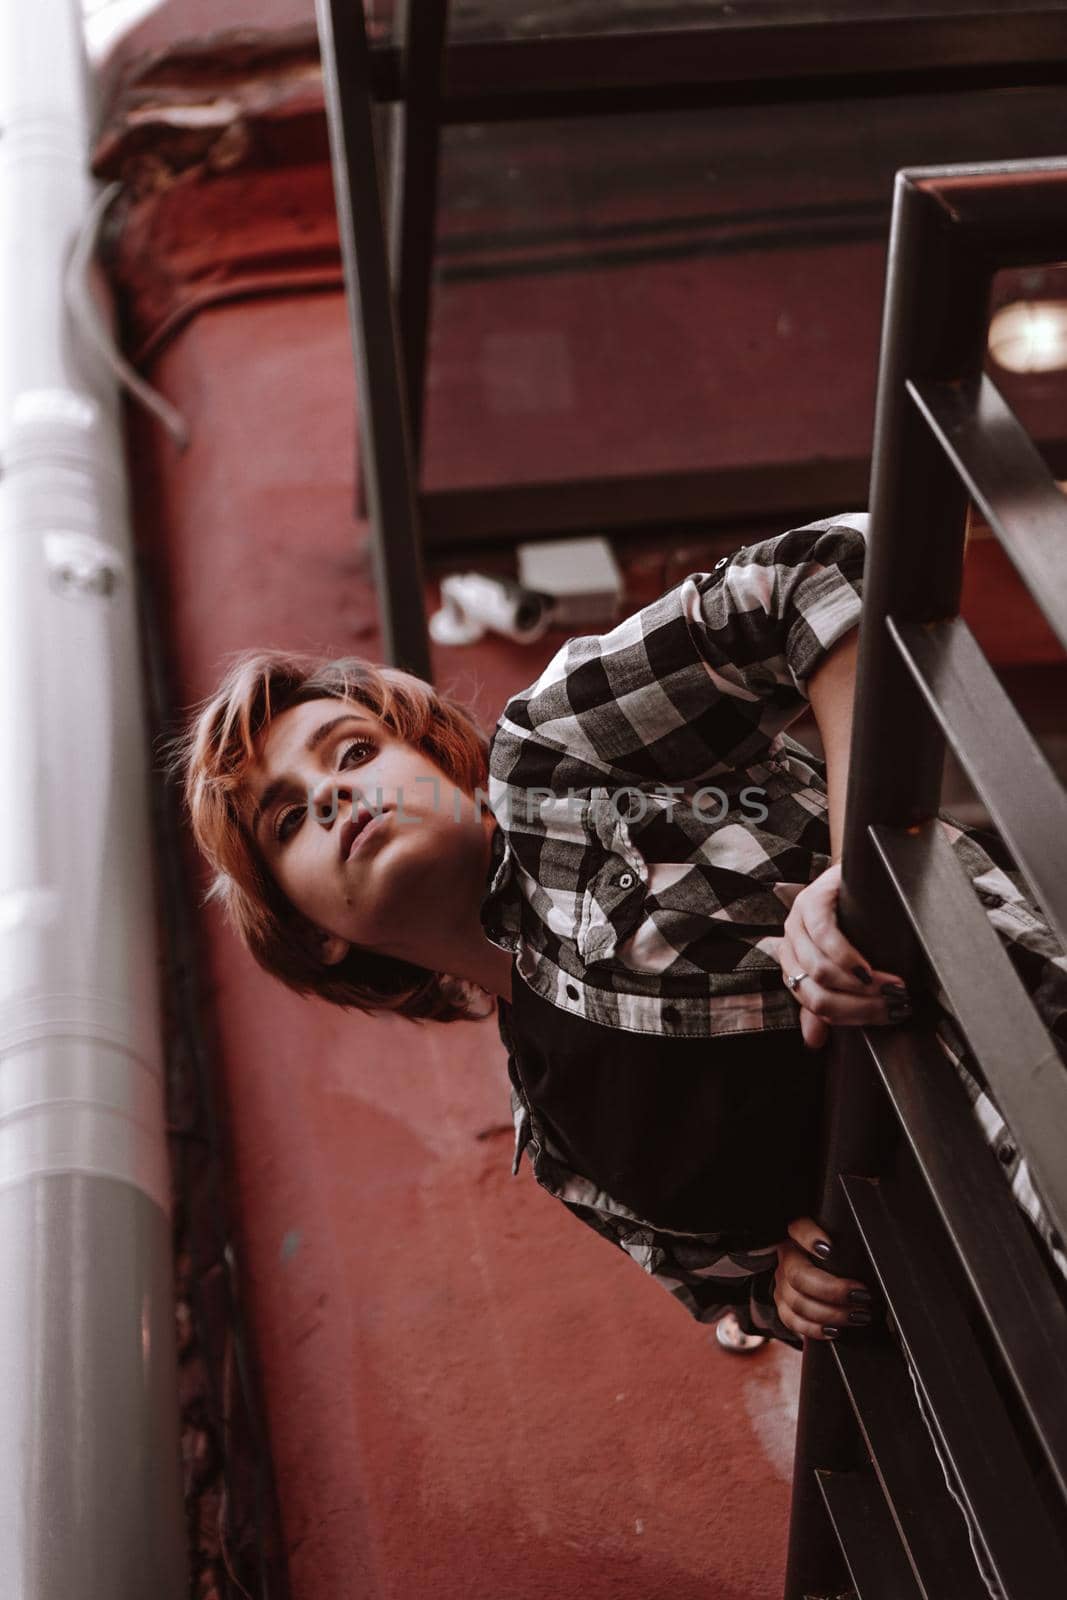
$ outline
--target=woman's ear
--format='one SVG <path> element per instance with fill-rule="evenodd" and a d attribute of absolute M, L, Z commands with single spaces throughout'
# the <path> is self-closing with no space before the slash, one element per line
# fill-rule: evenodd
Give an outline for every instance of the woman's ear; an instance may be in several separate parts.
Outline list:
<path fill-rule="evenodd" d="M 318 934 L 319 946 L 318 957 L 326 966 L 332 966 L 340 963 L 347 955 L 351 947 L 350 943 L 341 937 L 328 934 L 320 930 Z"/>

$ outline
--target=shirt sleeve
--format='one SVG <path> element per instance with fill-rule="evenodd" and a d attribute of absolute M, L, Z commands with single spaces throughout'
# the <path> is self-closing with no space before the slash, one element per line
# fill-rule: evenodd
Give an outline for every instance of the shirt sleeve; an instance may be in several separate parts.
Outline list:
<path fill-rule="evenodd" d="M 700 1323 L 715 1323 L 728 1311 L 733 1311 L 743 1332 L 765 1335 L 802 1350 L 804 1341 L 780 1320 L 774 1298 L 774 1282 L 778 1264 L 777 1249 L 766 1246 L 757 1249 L 729 1248 L 726 1239 L 716 1241 L 696 1235 L 672 1235 L 629 1222 L 624 1215 L 612 1215 L 587 1204 L 562 1199 L 567 1209 L 629 1256 L 656 1283 Z"/>
<path fill-rule="evenodd" d="M 774 1297 L 774 1283 L 777 1270 L 777 1253 L 761 1252 L 762 1260 L 753 1255 L 748 1272 L 738 1275 L 738 1263 L 745 1259 L 741 1254 L 723 1255 L 720 1262 L 688 1272 L 672 1256 L 649 1273 L 701 1323 L 716 1323 L 728 1310 L 733 1312 L 742 1331 L 776 1339 L 802 1351 L 805 1341 L 781 1321 Z M 731 1271 L 733 1276 L 718 1276 L 725 1269 Z"/>
<path fill-rule="evenodd" d="M 508 702 L 492 740 L 491 773 L 502 784 L 540 783 L 552 788 L 587 786 L 622 777 L 683 783 L 760 761 L 775 738 L 808 704 L 807 681 L 838 641 L 860 621 L 868 514 L 853 512 L 815 522 L 743 548 L 722 559 L 712 571 L 691 573 L 671 590 L 606 633 L 572 638 L 558 651 L 536 682 Z"/>

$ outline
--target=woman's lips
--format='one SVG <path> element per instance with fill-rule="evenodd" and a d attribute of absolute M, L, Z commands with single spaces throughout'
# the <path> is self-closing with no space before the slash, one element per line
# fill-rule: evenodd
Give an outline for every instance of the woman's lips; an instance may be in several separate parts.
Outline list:
<path fill-rule="evenodd" d="M 386 810 L 372 817 L 355 836 L 346 859 L 350 860 L 361 847 L 366 839 L 378 830 L 389 814 Z"/>

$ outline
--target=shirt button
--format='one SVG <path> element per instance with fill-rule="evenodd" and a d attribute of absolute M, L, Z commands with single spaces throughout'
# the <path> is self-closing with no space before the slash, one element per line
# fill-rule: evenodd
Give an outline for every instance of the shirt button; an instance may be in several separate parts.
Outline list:
<path fill-rule="evenodd" d="M 1016 1148 L 1009 1144 L 1004 1144 L 997 1150 L 998 1159 L 1005 1165 L 1009 1164 L 1015 1159 L 1016 1153 Z"/>
<path fill-rule="evenodd" d="M 633 884 L 635 880 L 633 874 L 629 872 L 624 872 L 618 879 L 618 885 L 624 889 L 629 889 Z"/>
<path fill-rule="evenodd" d="M 566 992 L 569 998 L 577 1001 L 580 997 L 579 990 L 574 984 L 568 983 L 566 986 Z"/>

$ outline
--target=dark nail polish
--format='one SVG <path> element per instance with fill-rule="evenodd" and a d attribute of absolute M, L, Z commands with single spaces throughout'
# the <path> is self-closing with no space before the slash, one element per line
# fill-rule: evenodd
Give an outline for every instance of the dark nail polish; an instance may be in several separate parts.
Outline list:
<path fill-rule="evenodd" d="M 870 1311 L 856 1310 L 848 1312 L 848 1319 L 850 1323 L 857 1325 L 868 1325 L 872 1319 Z"/>
<path fill-rule="evenodd" d="M 836 1338 L 840 1330 L 836 1327 L 832 1326 L 825 1326 L 823 1329 L 824 1336 L 829 1339 Z"/>
<path fill-rule="evenodd" d="M 850 1303 L 870 1306 L 873 1302 L 873 1298 L 868 1291 L 861 1289 L 853 1289 L 848 1291 L 847 1297 Z"/>
<path fill-rule="evenodd" d="M 813 1251 L 822 1258 L 827 1258 L 831 1252 L 831 1246 L 826 1240 L 817 1240 L 813 1245 Z"/>
<path fill-rule="evenodd" d="M 887 1007 L 887 1012 L 890 1022 L 897 1023 L 910 1020 L 913 1014 L 911 1004 L 907 1002 L 889 1000 Z"/>
<path fill-rule="evenodd" d="M 871 975 L 865 968 L 858 966 L 851 969 L 853 974 L 861 981 L 868 985 L 873 984 L 873 979 Z"/>
<path fill-rule="evenodd" d="M 900 984 L 884 984 L 879 987 L 882 995 L 888 998 L 907 998 L 907 991 L 906 987 Z"/>

